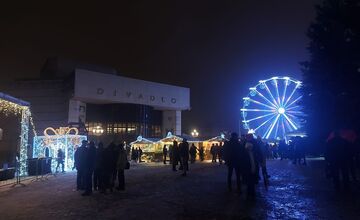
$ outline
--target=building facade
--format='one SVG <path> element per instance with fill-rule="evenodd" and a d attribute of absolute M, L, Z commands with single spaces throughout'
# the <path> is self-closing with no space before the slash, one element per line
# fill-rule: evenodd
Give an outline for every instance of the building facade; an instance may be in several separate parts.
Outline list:
<path fill-rule="evenodd" d="M 43 77 L 33 80 L 19 80 L 11 85 L 1 85 L 2 89 L 10 94 L 18 97 L 31 103 L 31 109 L 36 131 L 40 134 L 46 127 L 61 127 L 70 125 L 78 127 L 85 126 L 85 131 L 88 135 L 98 139 L 131 141 L 140 135 L 144 137 L 162 137 L 169 131 L 175 134 L 181 135 L 181 112 L 190 109 L 190 89 L 188 88 L 153 82 L 141 80 L 120 76 L 114 73 L 106 73 L 79 67 L 76 67 L 67 74 L 55 74 L 55 77 Z"/>

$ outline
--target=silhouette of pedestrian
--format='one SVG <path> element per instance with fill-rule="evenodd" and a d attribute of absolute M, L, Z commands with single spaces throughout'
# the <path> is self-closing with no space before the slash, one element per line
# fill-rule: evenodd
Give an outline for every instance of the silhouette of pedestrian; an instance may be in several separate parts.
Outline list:
<path fill-rule="evenodd" d="M 198 152 L 199 150 L 199 155 L 200 161 L 204 161 L 204 147 L 202 146 L 201 145 L 199 149 Z"/>
<path fill-rule="evenodd" d="M 225 142 L 224 147 L 224 154 L 225 164 L 227 165 L 228 169 L 227 181 L 228 187 L 228 189 L 231 193 L 232 189 L 232 176 L 234 169 L 235 171 L 237 188 L 237 192 L 241 195 L 241 181 L 242 169 L 243 169 L 242 165 L 244 154 L 245 153 L 244 148 L 239 141 L 238 134 L 236 133 L 232 133 L 229 141 Z"/>
<path fill-rule="evenodd" d="M 87 141 L 85 140 L 83 140 L 81 146 L 76 149 L 74 156 L 74 167 L 76 168 L 77 172 L 77 180 L 76 182 L 77 186 L 77 190 L 84 190 L 85 188 L 85 180 L 86 156 L 86 151 Z"/>
<path fill-rule="evenodd" d="M 194 163 L 196 159 L 196 155 L 197 151 L 196 147 L 193 142 L 192 144 L 189 151 L 190 155 L 190 159 L 191 163 Z"/>
<path fill-rule="evenodd" d="M 119 153 L 117 157 L 117 168 L 118 184 L 119 184 L 117 188 L 115 189 L 120 190 L 125 190 L 125 177 L 124 172 L 127 162 L 127 158 L 125 149 L 124 149 L 122 144 L 120 144 L 119 147 Z"/>
<path fill-rule="evenodd" d="M 341 187 L 340 176 L 341 173 L 343 189 L 348 190 L 349 188 L 349 165 L 348 167 L 349 159 L 349 145 L 347 141 L 341 137 L 338 131 L 335 131 L 332 139 L 327 142 L 326 148 L 325 157 L 327 164 L 329 170 L 336 190 L 340 191 Z"/>
<path fill-rule="evenodd" d="M 86 196 L 91 195 L 92 193 L 92 189 L 93 173 L 95 168 L 96 154 L 96 150 L 95 143 L 92 141 L 91 141 L 86 151 L 85 152 L 85 192 L 81 195 Z"/>
<path fill-rule="evenodd" d="M 172 169 L 173 171 L 177 171 L 176 167 L 178 164 L 178 163 L 180 160 L 179 150 L 178 143 L 175 139 L 173 142 L 172 153 Z"/>
<path fill-rule="evenodd" d="M 63 151 L 61 150 L 63 149 L 58 149 L 57 156 L 57 163 L 56 172 L 58 172 L 59 167 L 61 164 L 62 172 L 66 172 L 64 170 L 64 163 L 65 155 Z"/>
<path fill-rule="evenodd" d="M 163 150 L 163 163 L 166 164 L 166 161 L 168 150 L 166 146 L 167 145 L 164 145 Z"/>
<path fill-rule="evenodd" d="M 183 173 L 182 176 L 186 176 L 186 172 L 188 171 L 188 167 L 189 153 L 189 145 L 186 138 L 185 137 L 179 147 L 180 157 L 182 164 L 183 169 Z"/>
<path fill-rule="evenodd" d="M 210 153 L 212 156 L 212 162 L 216 162 L 216 151 L 215 147 L 216 149 L 215 144 L 212 144 L 211 148 L 210 149 Z"/>

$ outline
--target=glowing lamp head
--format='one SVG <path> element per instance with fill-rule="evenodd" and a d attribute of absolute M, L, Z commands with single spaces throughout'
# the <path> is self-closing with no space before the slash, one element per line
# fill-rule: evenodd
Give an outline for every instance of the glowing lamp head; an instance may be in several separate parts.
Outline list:
<path fill-rule="evenodd" d="M 278 113 L 280 114 L 284 114 L 285 113 L 285 109 L 283 107 L 279 107 L 281 108 L 278 108 Z"/>

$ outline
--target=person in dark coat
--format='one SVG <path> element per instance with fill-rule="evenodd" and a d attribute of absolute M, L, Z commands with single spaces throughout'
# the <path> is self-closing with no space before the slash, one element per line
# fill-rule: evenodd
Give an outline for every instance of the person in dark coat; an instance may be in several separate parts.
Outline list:
<path fill-rule="evenodd" d="M 199 150 L 199 155 L 200 161 L 204 161 L 204 147 L 202 146 L 201 145 L 199 149 L 198 152 Z"/>
<path fill-rule="evenodd" d="M 104 150 L 102 158 L 102 169 L 101 173 L 102 173 L 101 177 L 102 181 L 101 193 L 106 193 L 108 189 L 109 189 L 111 192 L 113 188 L 112 182 L 115 170 L 116 170 L 116 162 L 114 165 L 114 143 L 109 144 Z"/>
<path fill-rule="evenodd" d="M 91 195 L 92 193 L 92 189 L 93 173 L 95 168 L 96 154 L 96 149 L 95 144 L 92 140 L 89 144 L 89 146 L 85 152 L 85 192 L 81 195 L 86 196 Z"/>
<path fill-rule="evenodd" d="M 113 142 L 109 144 L 109 153 L 112 155 L 108 155 L 109 163 L 110 163 L 109 172 L 111 173 L 110 176 L 110 188 L 109 186 L 110 192 L 113 192 L 113 188 L 115 187 L 115 183 L 117 176 L 117 163 L 119 151 L 120 148 Z"/>
<path fill-rule="evenodd" d="M 61 150 L 63 149 L 58 149 L 57 156 L 57 163 L 56 172 L 58 172 L 59 167 L 61 164 L 62 172 L 66 172 L 64 170 L 64 163 L 65 155 L 63 151 Z"/>
<path fill-rule="evenodd" d="M 98 145 L 98 147 L 96 150 L 95 168 L 94 173 L 93 184 L 94 190 L 98 190 L 104 187 L 104 184 L 102 176 L 103 176 L 103 159 L 104 149 L 103 144 L 101 141 Z"/>
<path fill-rule="evenodd" d="M 172 153 L 172 169 L 173 171 L 177 171 L 176 166 L 177 166 L 179 161 L 180 161 L 179 148 L 178 143 L 175 139 L 173 142 Z"/>
<path fill-rule="evenodd" d="M 340 135 L 338 131 L 335 131 L 332 139 L 327 142 L 326 148 L 325 157 L 327 164 L 329 170 L 336 190 L 340 191 L 341 187 L 340 176 L 340 172 L 342 177 L 342 184 L 344 189 L 348 191 L 349 183 L 349 143 L 344 139 Z"/>
<path fill-rule="evenodd" d="M 138 162 L 141 163 L 142 161 L 142 156 L 143 152 L 141 148 L 139 146 L 137 150 L 138 154 Z"/>
<path fill-rule="evenodd" d="M 166 161 L 168 150 L 166 146 L 167 145 L 164 145 L 163 150 L 163 163 L 166 164 Z"/>
<path fill-rule="evenodd" d="M 116 169 L 117 167 L 118 185 L 117 190 L 125 190 L 125 177 L 124 172 L 126 165 L 128 161 L 127 160 L 126 152 L 122 144 L 120 144 L 119 147 L 118 151 Z"/>
<path fill-rule="evenodd" d="M 217 155 L 219 162 L 220 166 L 222 164 L 223 160 L 223 145 L 221 141 L 220 145 L 216 145 L 217 147 Z"/>
<path fill-rule="evenodd" d="M 257 162 L 258 153 L 259 147 L 258 148 L 257 143 L 254 139 L 252 134 L 248 134 L 246 137 L 245 152 L 246 150 L 246 157 L 243 158 L 244 164 L 244 174 L 245 180 L 247 187 L 247 199 L 251 200 L 255 199 L 255 185 L 257 181 L 258 183 Z"/>
<path fill-rule="evenodd" d="M 216 149 L 215 144 L 212 144 L 211 148 L 210 149 L 210 153 L 212 156 L 212 162 L 216 162 Z"/>
<path fill-rule="evenodd" d="M 77 182 L 76 180 L 77 186 L 77 190 L 84 190 L 85 188 L 85 168 L 86 164 L 85 162 L 87 141 L 83 139 L 82 144 L 82 145 L 76 149 L 74 156 L 74 167 L 76 168 L 77 172 Z"/>
<path fill-rule="evenodd" d="M 189 151 L 190 155 L 190 159 L 191 163 L 194 163 L 196 159 L 197 148 L 196 147 L 193 142 L 192 144 Z"/>
<path fill-rule="evenodd" d="M 189 153 L 189 145 L 186 138 L 185 137 L 179 147 L 180 159 L 182 162 L 183 172 L 182 176 L 186 176 L 186 172 L 188 171 L 188 167 Z"/>
<path fill-rule="evenodd" d="M 229 191 L 232 191 L 232 175 L 234 170 L 235 170 L 237 189 L 238 193 L 241 194 L 241 181 L 242 169 L 242 165 L 244 154 L 244 149 L 243 145 L 241 145 L 238 139 L 238 134 L 236 133 L 232 133 L 229 141 L 225 142 L 224 147 L 224 154 L 225 164 L 227 165 L 228 169 L 227 182 Z"/>
<path fill-rule="evenodd" d="M 136 155 L 137 153 L 135 148 L 133 147 L 132 146 L 131 153 L 131 160 L 132 160 L 136 162 L 137 160 Z"/>

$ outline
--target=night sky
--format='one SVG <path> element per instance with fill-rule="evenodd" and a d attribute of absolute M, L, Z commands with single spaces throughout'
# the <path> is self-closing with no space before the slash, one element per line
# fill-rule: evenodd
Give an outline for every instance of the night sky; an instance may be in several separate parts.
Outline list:
<path fill-rule="evenodd" d="M 256 84 L 261 79 L 265 79 L 275 75 L 286 75 L 301 79 L 299 62 L 307 59 L 306 47 L 308 40 L 305 34 L 307 27 L 315 16 L 314 5 L 320 0 L 300 1 L 279 0 L 199 1 L 132 1 L 128 0 L 111 4 L 101 0 L 101 4 L 92 4 L 89 0 L 82 4 L 75 0 L 70 3 L 47 1 L 37 5 L 32 4 L 2 5 L 0 13 L 0 72 L 2 80 L 37 77 L 47 57 L 56 56 L 85 63 L 104 65 L 116 68 L 122 75 L 147 80 L 184 86 L 191 88 L 191 112 L 183 112 L 183 132 L 188 133 L 193 128 L 198 128 L 201 133 L 217 132 L 223 129 L 238 131 L 242 97 L 248 94 L 248 88 Z"/>

